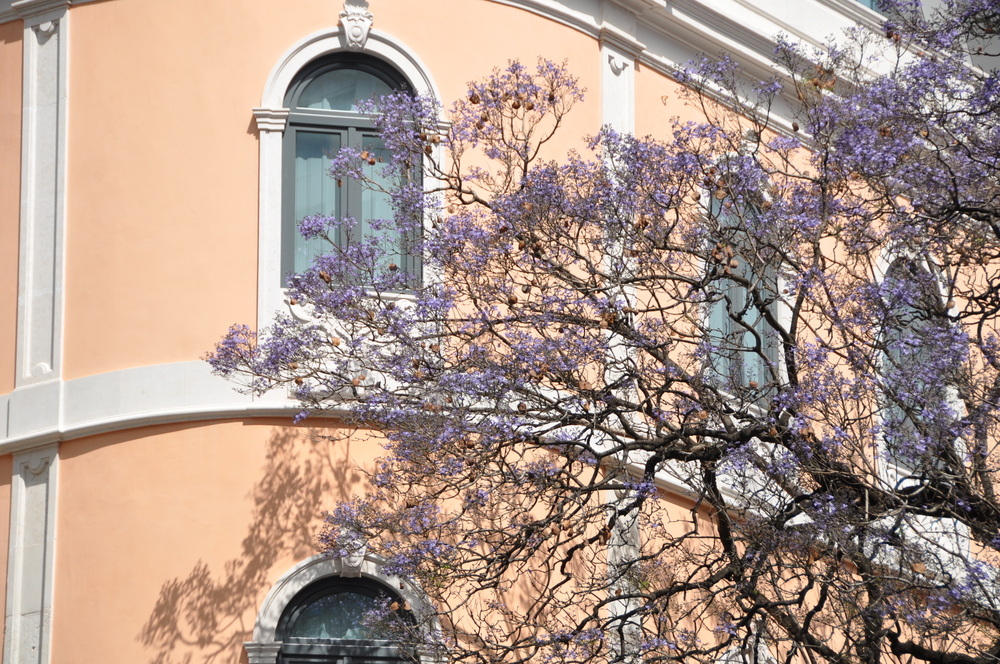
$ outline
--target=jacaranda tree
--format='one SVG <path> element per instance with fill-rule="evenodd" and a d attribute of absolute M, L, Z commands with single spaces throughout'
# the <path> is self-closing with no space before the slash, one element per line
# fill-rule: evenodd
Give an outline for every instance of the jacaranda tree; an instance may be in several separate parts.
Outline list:
<path fill-rule="evenodd" d="M 336 227 L 357 228 L 356 220 L 314 217 L 301 221 L 302 234 L 332 240 L 310 269 L 288 281 L 290 312 L 259 333 L 235 326 L 209 359 L 217 373 L 244 381 L 251 392 L 290 388 L 308 414 L 326 414 L 385 436 L 385 454 L 370 476 L 371 491 L 329 513 L 322 544 L 332 555 L 371 552 L 427 594 L 429 607 L 401 635 L 447 661 L 482 664 L 534 662 L 1000 662 L 1000 502 L 997 497 L 1000 376 L 1000 79 L 991 66 L 1000 22 L 993 0 L 949 0 L 933 11 L 893 1 L 883 33 L 859 30 L 819 53 L 782 42 L 776 54 L 776 81 L 749 82 L 726 57 L 707 59 L 676 75 L 704 122 L 664 121 L 663 136 L 642 139 L 602 129 L 579 152 L 557 153 L 555 136 L 583 92 L 564 65 L 511 63 L 476 84 L 445 114 L 430 100 L 391 95 L 368 105 L 392 159 L 349 150 L 332 157 L 331 176 L 342 181 L 381 168 L 371 187 L 390 182 L 394 216 L 333 242 Z M 424 275 L 418 280 L 394 262 L 400 253 L 420 257 Z M 782 125 L 770 110 L 789 103 L 796 114 Z"/>

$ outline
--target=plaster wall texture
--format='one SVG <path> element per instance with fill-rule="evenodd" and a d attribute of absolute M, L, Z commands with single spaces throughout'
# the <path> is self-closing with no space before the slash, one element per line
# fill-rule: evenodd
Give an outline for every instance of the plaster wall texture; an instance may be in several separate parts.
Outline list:
<path fill-rule="evenodd" d="M 333 442 L 312 437 L 308 428 L 287 426 L 287 420 L 236 420 L 209 424 L 175 424 L 90 437 L 63 444 L 60 453 L 59 511 L 57 534 L 52 649 L 52 662 L 133 662 L 238 662 L 243 642 L 250 639 L 255 615 L 270 586 L 292 565 L 315 554 L 322 510 L 365 489 L 361 469 L 381 450 L 377 440 L 364 434 Z"/>
<path fill-rule="evenodd" d="M 22 48 L 23 26 L 21 20 L 0 24 L 0 81 L 4 81 L 4 92 L 0 96 L 0 394 L 14 389 L 15 368 L 18 278 L 19 211 L 20 207 L 21 97 Z"/>

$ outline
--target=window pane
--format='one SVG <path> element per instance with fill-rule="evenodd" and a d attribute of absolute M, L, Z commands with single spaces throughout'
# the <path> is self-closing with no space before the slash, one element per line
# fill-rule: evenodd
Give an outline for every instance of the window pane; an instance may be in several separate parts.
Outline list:
<path fill-rule="evenodd" d="M 935 294 L 930 289 L 931 277 L 911 262 L 900 259 L 890 267 L 884 285 L 889 311 L 888 327 L 883 332 L 885 346 L 884 375 L 887 391 L 883 420 L 885 443 L 893 462 L 903 471 L 913 471 L 920 467 L 922 456 L 936 456 L 935 424 L 932 418 L 926 421 L 922 415 L 926 408 L 946 402 L 944 376 L 937 376 L 941 381 L 928 382 L 929 367 L 934 365 L 934 331 L 927 313 L 934 307 Z"/>
<path fill-rule="evenodd" d="M 357 111 L 356 101 L 389 94 L 392 90 L 388 84 L 371 74 L 354 69 L 337 69 L 320 75 L 310 82 L 300 94 L 297 106 L 305 108 L 351 111 Z"/>
<path fill-rule="evenodd" d="M 288 633 L 288 637 L 318 639 L 369 639 L 378 638 L 378 633 L 363 624 L 367 613 L 380 608 L 380 601 L 373 597 L 352 592 L 337 592 L 319 598 L 302 609 Z"/>
<path fill-rule="evenodd" d="M 878 0 L 856 0 L 861 4 L 869 8 L 881 13 L 881 10 L 878 4 Z"/>
<path fill-rule="evenodd" d="M 710 202 L 710 213 L 719 223 L 721 236 L 720 247 L 732 247 L 735 266 L 730 268 L 733 279 L 723 277 L 713 283 L 713 302 L 708 313 L 708 338 L 713 350 L 709 358 L 709 368 L 714 380 L 724 389 L 760 389 L 754 400 L 765 402 L 773 393 L 772 367 L 777 366 L 778 358 L 779 338 L 764 318 L 764 313 L 755 305 L 754 294 L 767 305 L 775 300 L 776 277 L 773 270 L 764 265 L 763 274 L 757 273 L 747 259 L 745 249 L 751 241 L 741 224 L 751 222 L 754 216 L 752 210 L 741 216 L 726 208 L 721 201 L 713 197 Z M 762 350 L 756 351 L 759 342 Z M 743 282 L 750 284 L 749 289 Z"/>
<path fill-rule="evenodd" d="M 341 190 L 327 172 L 331 155 L 341 148 L 341 134 L 297 131 L 296 136 L 294 186 L 294 217 L 295 222 L 307 216 L 316 214 L 339 215 Z M 297 273 L 306 269 L 316 255 L 329 248 L 323 239 L 306 240 L 296 232 L 293 248 L 292 270 Z M 340 243 L 339 229 L 332 231 L 331 240 Z"/>
<path fill-rule="evenodd" d="M 391 221 L 394 217 L 390 196 L 377 189 L 382 188 L 389 189 L 398 184 L 392 180 L 395 176 L 385 173 L 384 164 L 390 160 L 390 155 L 381 138 L 375 135 L 365 135 L 362 140 L 364 149 L 376 158 L 377 164 L 365 166 L 365 174 L 375 183 L 375 190 L 366 188 L 362 191 L 360 209 L 360 225 L 365 236 L 379 238 L 380 245 L 385 253 L 381 264 L 386 267 L 391 263 L 395 264 L 406 274 L 416 278 L 419 267 L 414 257 L 409 253 L 409 239 L 401 236 L 398 229 Z M 374 228 L 371 222 L 390 220 L 379 228 Z"/>

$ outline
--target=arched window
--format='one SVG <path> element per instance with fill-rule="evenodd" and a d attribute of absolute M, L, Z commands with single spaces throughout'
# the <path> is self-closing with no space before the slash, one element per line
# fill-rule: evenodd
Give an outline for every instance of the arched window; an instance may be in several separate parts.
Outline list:
<path fill-rule="evenodd" d="M 420 631 L 415 616 L 432 613 L 423 594 L 410 581 L 383 573 L 378 557 L 360 554 L 354 556 L 336 557 L 319 554 L 297 564 L 274 584 L 262 603 L 254 625 L 252 640 L 244 643 L 248 664 L 368 664 L 388 664 L 421 660 L 420 652 L 402 651 L 397 644 Z"/>
<path fill-rule="evenodd" d="M 416 239 L 400 233 L 391 225 L 372 225 L 372 220 L 393 218 L 393 211 L 388 195 L 350 180 L 339 183 L 329 175 L 330 157 L 343 148 L 350 147 L 369 152 L 374 163 L 365 165 L 365 175 L 383 187 L 390 188 L 394 185 L 384 166 L 389 160 L 382 141 L 369 118 L 358 112 L 357 101 L 385 95 L 397 90 L 413 91 L 401 73 L 378 58 L 355 52 L 338 52 L 315 60 L 301 70 L 288 88 L 285 98 L 288 115 L 283 141 L 282 224 L 282 277 L 305 270 L 317 254 L 329 248 L 322 239 L 305 240 L 298 232 L 297 225 L 302 218 L 316 214 L 354 219 L 356 223 L 348 233 L 338 229 L 330 237 L 340 247 L 366 239 L 375 239 L 384 253 L 383 262 L 397 264 L 416 284 L 420 269 L 419 255 L 409 249 Z"/>
<path fill-rule="evenodd" d="M 711 381 L 728 393 L 750 402 L 763 403 L 773 392 L 777 382 L 779 337 L 764 315 L 775 311 L 777 286 L 775 270 L 769 265 L 763 249 L 754 245 L 746 224 L 754 219 L 754 210 L 736 211 L 723 205 L 723 201 L 713 197 L 710 207 L 710 223 L 713 230 L 707 272 L 708 305 L 706 339 L 709 346 L 708 369 Z"/>
<path fill-rule="evenodd" d="M 403 598 L 387 587 L 369 578 L 348 578 L 336 576 L 324 578 L 305 587 L 291 599 L 278 622 L 277 633 L 282 644 L 278 664 L 320 663 L 337 662 L 341 664 L 352 664 L 385 662 L 390 663 L 406 661 L 393 640 L 396 630 L 405 623 L 413 623 Z"/>

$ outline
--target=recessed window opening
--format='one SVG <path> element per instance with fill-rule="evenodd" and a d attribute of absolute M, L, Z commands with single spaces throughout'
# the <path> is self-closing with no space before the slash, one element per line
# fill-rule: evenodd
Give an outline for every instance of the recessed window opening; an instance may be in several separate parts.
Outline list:
<path fill-rule="evenodd" d="M 759 248 L 753 246 L 746 224 L 753 219 L 754 209 L 735 210 L 725 205 L 723 201 L 713 196 L 710 205 L 711 222 L 719 228 L 713 237 L 708 268 L 709 277 L 714 275 L 709 284 L 709 301 L 706 336 L 709 344 L 708 367 L 710 378 L 724 391 L 759 404 L 766 402 L 774 392 L 778 358 L 778 335 L 766 319 L 765 312 L 771 313 L 776 302 L 776 272 L 768 265 L 758 265 Z"/>
<path fill-rule="evenodd" d="M 955 439 L 950 427 L 953 417 L 947 391 L 951 368 L 948 358 L 947 337 L 949 325 L 932 275 L 912 259 L 900 258 L 893 262 L 887 271 L 882 290 L 886 314 L 882 343 L 882 375 L 883 389 L 882 426 L 887 455 L 898 471 L 911 474 L 945 467 L 945 457 L 953 454 Z"/>
<path fill-rule="evenodd" d="M 372 224 L 374 220 L 392 219 L 394 214 L 389 195 L 380 189 L 391 189 L 396 184 L 383 166 L 391 160 L 382 140 L 369 117 L 357 111 L 359 101 L 401 90 L 411 92 L 412 88 L 401 74 L 382 60 L 358 53 L 335 53 L 315 61 L 303 69 L 289 87 L 285 100 L 289 112 L 283 147 L 282 276 L 306 270 L 318 254 L 329 251 L 331 247 L 321 238 L 305 239 L 298 232 L 298 222 L 306 216 L 321 215 L 335 217 L 341 221 L 350 217 L 357 223 L 348 231 L 338 226 L 331 231 L 330 240 L 338 247 L 344 248 L 363 239 L 375 239 L 384 253 L 381 263 L 398 265 L 412 285 L 418 283 L 421 265 L 413 233 L 402 233 L 392 224 Z M 347 147 L 369 152 L 374 163 L 364 164 L 364 175 L 375 182 L 375 189 L 349 179 L 339 183 L 329 175 L 330 157 Z"/>
<path fill-rule="evenodd" d="M 398 594 L 378 582 L 365 578 L 327 577 L 311 584 L 297 593 L 287 606 L 278 622 L 277 633 L 282 644 L 279 662 L 285 664 L 336 662 L 343 664 L 358 664 L 372 662 L 394 663 L 412 660 L 403 654 L 396 644 L 400 628 L 414 624 L 413 617 Z"/>

